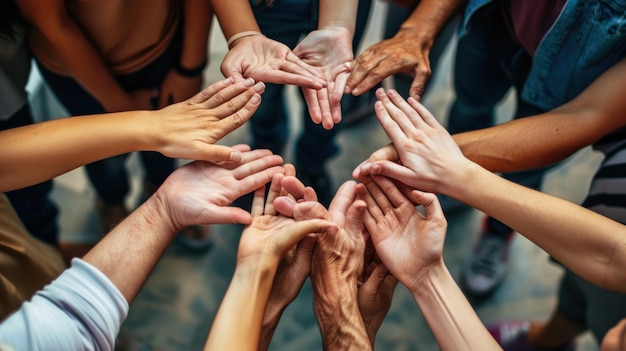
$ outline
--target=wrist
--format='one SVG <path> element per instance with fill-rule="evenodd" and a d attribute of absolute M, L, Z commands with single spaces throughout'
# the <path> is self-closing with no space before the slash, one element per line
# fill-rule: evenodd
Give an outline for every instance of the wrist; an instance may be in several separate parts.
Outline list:
<path fill-rule="evenodd" d="M 164 232 L 174 237 L 181 228 L 175 224 L 170 214 L 166 199 L 164 199 L 160 193 L 160 189 L 155 193 L 139 207 L 143 210 L 142 212 L 146 213 L 147 221 L 155 232 Z"/>
<path fill-rule="evenodd" d="M 231 48 L 234 43 L 240 39 L 249 37 L 263 35 L 261 32 L 257 31 L 244 31 L 235 34 L 228 39 L 227 41 L 227 45 L 229 49 Z"/>
<path fill-rule="evenodd" d="M 417 301 L 427 295 L 432 295 L 434 290 L 432 289 L 442 277 L 450 274 L 442 259 L 436 263 L 431 265 L 420 270 L 419 274 L 415 275 L 411 281 L 402 282 L 407 288 Z"/>

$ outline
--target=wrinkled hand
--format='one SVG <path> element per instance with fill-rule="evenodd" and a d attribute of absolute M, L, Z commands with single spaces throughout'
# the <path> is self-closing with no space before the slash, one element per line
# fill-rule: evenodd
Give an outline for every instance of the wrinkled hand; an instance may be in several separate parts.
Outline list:
<path fill-rule="evenodd" d="M 231 160 L 236 161 L 241 158 L 241 153 L 229 147 L 214 144 L 225 136 L 245 123 L 257 109 L 261 100 L 260 96 L 264 91 L 265 85 L 260 82 L 255 84 L 253 79 L 247 79 L 235 84 L 231 77 L 222 81 L 214 83 L 186 101 L 171 105 L 156 112 L 157 116 L 151 126 L 155 136 L 159 140 L 157 150 L 168 157 L 186 159 L 217 161 Z"/>
<path fill-rule="evenodd" d="M 233 77 L 236 82 L 249 78 L 268 83 L 285 84 L 290 84 L 313 89 L 321 89 L 327 84 L 315 69 L 301 60 L 284 44 L 261 35 L 257 35 L 239 39 L 235 41 L 223 60 L 221 66 L 221 71 L 225 77 Z"/>
<path fill-rule="evenodd" d="M 318 69 L 328 85 L 321 89 L 302 88 L 305 100 L 313 122 L 321 125 L 328 130 L 341 121 L 341 101 L 349 74 L 351 64 L 353 59 L 352 38 L 350 31 L 342 27 L 330 27 L 324 29 L 312 31 L 297 45 L 293 52 L 306 63 Z"/>
<path fill-rule="evenodd" d="M 192 162 L 178 169 L 170 175 L 154 195 L 171 219 L 173 228 L 177 231 L 191 225 L 225 223 L 234 223 L 249 224 L 252 220 L 250 213 L 236 207 L 227 207 L 236 199 L 259 188 L 270 181 L 275 174 L 283 173 L 282 159 L 279 155 L 274 155 L 268 150 L 254 150 L 241 153 L 241 164 L 236 167 L 229 167 L 202 161 Z"/>
<path fill-rule="evenodd" d="M 169 71 L 161 85 L 159 90 L 158 103 L 158 108 L 163 108 L 171 104 L 180 102 L 190 98 L 196 94 L 201 90 L 203 80 L 201 76 L 190 78 L 181 76 L 176 70 L 173 69 Z"/>
<path fill-rule="evenodd" d="M 436 193 L 442 193 L 441 187 L 447 183 L 453 183 L 452 177 L 459 174 L 467 167 L 472 164 L 462 153 L 452 137 L 427 109 L 414 99 L 410 98 L 406 102 L 394 89 L 385 94 L 384 89 L 377 89 L 376 94 L 379 100 L 375 104 L 375 111 L 381 125 L 391 140 L 400 159 L 400 163 L 386 161 L 366 162 L 360 165 L 359 177 L 369 174 L 384 175 L 414 188 Z"/>
<path fill-rule="evenodd" d="M 447 225 L 443 212 L 435 195 L 415 190 L 411 193 L 414 203 L 404 196 L 392 181 L 384 176 L 364 177 L 363 183 L 358 186 L 358 197 L 367 203 L 367 213 L 365 219 L 365 224 L 381 261 L 396 278 L 412 291 L 419 286 L 422 276 L 428 272 L 429 268 L 435 265 L 443 265 L 442 254 Z M 425 212 L 424 216 L 416 209 L 415 205 L 423 205 Z"/>
<path fill-rule="evenodd" d="M 366 258 L 366 266 L 360 279 L 358 290 L 358 297 L 359 309 L 365 325 L 370 342 L 373 346 L 375 342 L 375 338 L 376 334 L 383 322 L 391 306 L 393 295 L 398 281 L 387 269 L 384 265 L 376 260 L 371 260 L 368 264 Z"/>
<path fill-rule="evenodd" d="M 371 89 L 386 78 L 397 73 L 405 73 L 414 77 L 409 92 L 410 96 L 419 101 L 424 93 L 426 83 L 432 74 L 429 62 L 429 54 L 431 43 L 424 42 L 418 32 L 405 29 L 400 29 L 394 37 L 381 41 L 369 47 L 357 57 L 352 67 L 351 73 L 344 93 L 350 93 L 357 96 Z"/>

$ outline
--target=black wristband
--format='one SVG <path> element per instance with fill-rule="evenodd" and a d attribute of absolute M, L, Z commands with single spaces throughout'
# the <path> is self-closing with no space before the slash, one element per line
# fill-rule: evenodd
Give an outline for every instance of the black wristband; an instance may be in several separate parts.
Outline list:
<path fill-rule="evenodd" d="M 181 66 L 179 62 L 175 67 L 176 72 L 180 75 L 187 78 L 195 78 L 201 76 L 204 70 L 207 63 L 207 62 L 206 58 L 202 63 L 202 64 L 198 66 L 191 69 L 186 68 L 182 66 Z"/>

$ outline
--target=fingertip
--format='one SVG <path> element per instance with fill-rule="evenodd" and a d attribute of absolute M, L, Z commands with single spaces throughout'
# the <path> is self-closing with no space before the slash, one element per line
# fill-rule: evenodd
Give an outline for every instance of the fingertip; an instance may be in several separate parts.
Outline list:
<path fill-rule="evenodd" d="M 234 78 L 232 77 L 228 77 L 221 82 L 225 85 L 230 85 L 234 82 Z"/>
<path fill-rule="evenodd" d="M 229 154 L 229 160 L 235 162 L 241 162 L 242 156 L 241 152 L 237 151 L 231 151 Z"/>
<path fill-rule="evenodd" d="M 250 101 L 253 105 L 257 105 L 260 104 L 261 100 L 261 96 L 257 93 L 256 93 L 251 97 Z"/>

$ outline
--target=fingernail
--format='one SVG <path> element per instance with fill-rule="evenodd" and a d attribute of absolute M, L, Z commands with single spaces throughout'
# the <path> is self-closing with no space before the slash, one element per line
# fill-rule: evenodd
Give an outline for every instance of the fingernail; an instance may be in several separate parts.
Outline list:
<path fill-rule="evenodd" d="M 356 88 L 352 90 L 352 94 L 354 95 L 358 95 L 360 92 L 361 91 L 357 88 Z"/>
<path fill-rule="evenodd" d="M 229 77 L 227 78 L 222 81 L 224 85 L 229 85 L 233 83 L 234 79 L 231 77 Z"/>
<path fill-rule="evenodd" d="M 254 81 L 252 78 L 247 78 L 244 82 L 244 86 L 249 87 L 253 86 L 255 82 Z"/>
<path fill-rule="evenodd" d="M 259 82 L 254 86 L 254 90 L 258 92 L 263 92 L 265 88 L 265 84 L 263 82 Z"/>
<path fill-rule="evenodd" d="M 229 158 L 232 161 L 236 162 L 240 162 L 241 160 L 241 153 L 237 151 L 234 151 L 230 153 Z"/>
<path fill-rule="evenodd" d="M 255 94 L 251 97 L 250 101 L 251 103 L 256 104 L 260 102 L 261 100 L 261 96 L 259 94 Z"/>
<path fill-rule="evenodd" d="M 396 92 L 394 89 L 390 89 L 389 91 L 388 89 L 388 95 L 391 96 L 398 96 L 397 90 Z"/>

